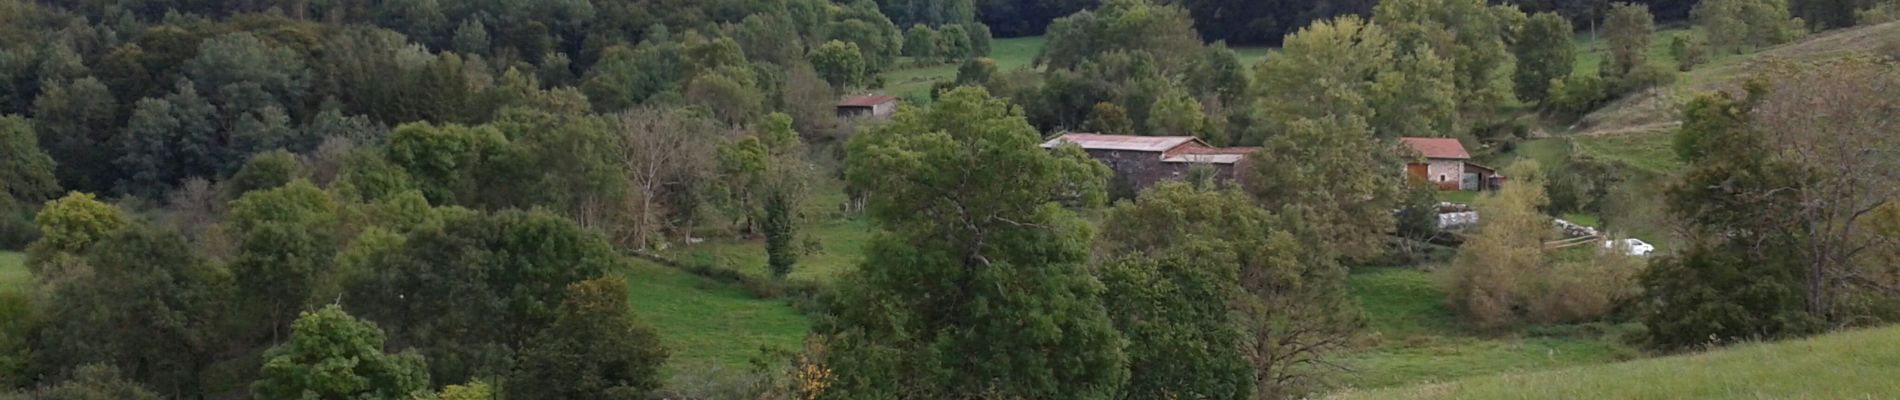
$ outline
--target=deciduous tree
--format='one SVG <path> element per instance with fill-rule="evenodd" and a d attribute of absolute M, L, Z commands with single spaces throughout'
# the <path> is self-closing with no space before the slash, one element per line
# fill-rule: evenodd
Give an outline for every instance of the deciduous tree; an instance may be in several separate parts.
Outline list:
<path fill-rule="evenodd" d="M 832 303 L 834 319 L 820 330 L 834 343 L 827 361 L 840 379 L 826 395 L 840 398 L 907 396 L 935 397 L 1114 398 L 1127 378 L 1121 342 L 1099 303 L 1100 284 L 1084 270 L 1089 229 L 1073 213 L 1056 205 L 1066 198 L 1099 205 L 1107 170 L 1072 147 L 1052 153 L 1036 146 L 1041 137 L 1018 112 L 978 87 L 949 91 L 930 109 L 900 111 L 891 123 L 859 134 L 850 144 L 846 169 L 851 184 L 866 194 L 880 232 L 866 250 L 866 262 L 846 282 Z"/>
<path fill-rule="evenodd" d="M 512 398 L 582 399 L 645 399 L 662 385 L 660 368 L 669 355 L 654 330 L 635 321 L 627 301 L 628 286 L 624 280 L 610 277 L 580 282 L 570 285 L 553 322 L 528 343 L 505 388 Z"/>
<path fill-rule="evenodd" d="M 1552 81 L 1562 79 L 1571 73 L 1576 55 L 1573 29 L 1569 21 L 1554 13 L 1536 13 L 1517 36 L 1513 47 L 1517 60 L 1514 88 L 1518 99 L 1527 102 L 1545 102 Z"/>
<path fill-rule="evenodd" d="M 397 354 L 385 353 L 385 334 L 373 323 L 358 319 L 346 313 L 339 306 L 331 305 L 319 310 L 303 312 L 293 325 L 289 341 L 266 351 L 260 379 L 251 385 L 252 394 L 259 397 L 272 398 L 374 399 L 387 400 L 408 399 L 427 390 L 429 381 L 427 368 L 423 358 L 412 350 Z"/>

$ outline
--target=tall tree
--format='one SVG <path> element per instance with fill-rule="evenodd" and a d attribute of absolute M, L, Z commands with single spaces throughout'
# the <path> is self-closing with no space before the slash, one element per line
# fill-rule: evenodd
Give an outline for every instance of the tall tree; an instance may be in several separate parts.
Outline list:
<path fill-rule="evenodd" d="M 263 339 L 276 342 L 298 312 L 304 310 L 319 284 L 329 275 L 338 246 L 337 211 L 328 194 L 306 181 L 299 180 L 281 188 L 248 193 L 231 204 L 230 221 L 239 239 L 239 252 L 229 266 L 239 295 L 248 300 L 242 307 L 257 324 L 253 326 Z"/>
<path fill-rule="evenodd" d="M 1098 273 L 1109 288 L 1105 300 L 1117 325 L 1130 342 L 1131 397 L 1236 398 L 1291 398 L 1310 393 L 1324 379 L 1327 356 L 1346 345 L 1359 321 L 1344 293 L 1344 267 L 1327 260 L 1310 258 L 1288 231 L 1275 226 L 1287 222 L 1258 207 L 1243 193 L 1199 188 L 1185 184 L 1168 184 L 1149 189 L 1137 201 L 1120 203 L 1104 216 L 1103 235 L 1096 245 Z"/>
<path fill-rule="evenodd" d="M 368 263 L 344 295 L 345 305 L 387 329 L 394 345 L 415 347 L 430 360 L 430 376 L 437 382 L 466 382 L 472 377 L 506 374 L 514 364 L 515 353 L 554 321 L 567 285 L 601 276 L 623 262 L 607 242 L 576 227 L 573 223 L 545 212 L 507 211 L 489 216 L 467 212 L 448 213 L 440 224 L 430 224 L 410 234 L 400 245 L 367 256 Z"/>
<path fill-rule="evenodd" d="M 1329 21 L 1318 22 L 1288 37 L 1280 54 L 1263 62 L 1256 72 L 1254 81 L 1263 97 L 1264 116 L 1275 131 L 1285 131 L 1285 125 L 1300 119 L 1336 116 L 1360 119 L 1379 137 L 1422 136 L 1432 137 L 1453 135 L 1459 120 L 1449 62 L 1422 48 L 1401 56 L 1392 37 L 1379 25 L 1369 25 L 1357 17 L 1348 16 Z M 1264 135 L 1249 142 L 1265 140 Z"/>
<path fill-rule="evenodd" d="M 260 379 L 251 385 L 253 396 L 272 398 L 376 399 L 383 400 L 409 399 L 418 393 L 426 393 L 429 383 L 427 368 L 422 357 L 412 350 L 397 354 L 384 353 L 385 335 L 375 324 L 351 316 L 334 304 L 319 310 L 303 312 L 293 325 L 289 341 L 266 351 Z"/>
<path fill-rule="evenodd" d="M 1488 120 L 1511 94 L 1496 84 L 1516 62 L 1505 42 L 1514 29 L 1513 22 L 1521 22 L 1524 15 L 1513 6 L 1491 6 L 1481 0 L 1391 0 L 1380 2 L 1373 12 L 1372 20 L 1389 31 L 1401 52 L 1413 52 L 1426 48 L 1451 61 L 1452 81 L 1456 90 L 1457 109 L 1465 117 L 1476 120 Z"/>
<path fill-rule="evenodd" d="M 1544 102 L 1552 81 L 1566 78 L 1573 69 L 1576 52 L 1573 40 L 1574 32 L 1568 20 L 1554 13 L 1545 12 L 1533 15 L 1518 36 L 1513 48 L 1518 62 L 1515 74 L 1515 88 L 1518 100 L 1529 102 Z"/>
<path fill-rule="evenodd" d="M 1781 209 L 1793 217 L 1789 241 L 1805 244 L 1802 250 L 1807 311 L 1830 322 L 1841 323 L 1865 317 L 1846 302 L 1857 292 L 1887 293 L 1898 288 L 1871 277 L 1889 274 L 1884 268 L 1863 268 L 1868 250 L 1899 248 L 1882 235 L 1868 234 L 1868 216 L 1900 199 L 1900 171 L 1894 171 L 1892 154 L 1900 154 L 1900 139 L 1890 134 L 1900 127 L 1893 113 L 1900 110 L 1900 71 L 1887 63 L 1850 59 L 1808 67 L 1797 66 L 1775 74 L 1775 82 L 1752 111 L 1749 129 L 1759 132 L 1772 158 L 1800 172 L 1801 179 L 1788 182 L 1797 207 Z"/>
<path fill-rule="evenodd" d="M 834 89 L 841 90 L 856 88 L 864 83 L 871 71 L 859 47 L 854 43 L 848 43 L 834 40 L 814 49 L 808 57 L 812 65 L 823 78 L 830 83 Z"/>
<path fill-rule="evenodd" d="M 1086 61 L 1114 51 L 1145 52 L 1160 61 L 1160 70 L 1171 73 L 1183 71 L 1187 64 L 1202 47 L 1202 41 L 1194 29 L 1193 20 L 1186 11 L 1177 6 L 1160 4 L 1151 0 L 1108 0 L 1097 9 L 1080 12 L 1057 20 L 1049 26 L 1048 41 L 1036 58 L 1038 64 L 1064 69 L 1076 68 Z"/>
<path fill-rule="evenodd" d="M 1690 249 L 1656 261 L 1641 280 L 1645 290 L 1641 316 L 1648 330 L 1644 340 L 1653 348 L 1688 349 L 1716 340 L 1774 338 L 1806 334 L 1819 329 L 1820 321 L 1806 309 L 1801 260 L 1805 240 L 1790 234 L 1789 210 L 1798 208 L 1793 182 L 1804 179 L 1803 172 L 1761 154 L 1772 154 L 1759 133 L 1747 129 L 1763 86 L 1755 86 L 1749 98 L 1738 99 L 1726 93 L 1705 94 L 1683 106 L 1684 124 L 1675 137 L 1678 156 L 1692 165 L 1681 181 L 1671 186 L 1666 196 L 1671 215 L 1683 220 L 1692 242 Z"/>
<path fill-rule="evenodd" d="M 1608 80 L 1621 79 L 1647 63 L 1647 57 L 1654 28 L 1654 18 L 1645 4 L 1617 3 L 1612 7 L 1604 25 L 1607 56 L 1603 59 L 1604 67 L 1600 69 L 1602 75 Z"/>
<path fill-rule="evenodd" d="M 834 319 L 820 330 L 832 340 L 829 362 L 839 379 L 827 395 L 841 398 L 905 396 L 938 397 L 1108 398 L 1116 396 L 1127 377 L 1121 343 L 1099 301 L 1100 284 L 1084 270 L 1089 229 L 1071 212 L 1056 205 L 1064 199 L 1099 205 L 1107 170 L 1073 147 L 1052 153 L 1035 146 L 1041 138 L 1018 111 L 976 87 L 949 91 L 930 109 L 902 111 L 888 124 L 859 134 L 851 141 L 846 163 L 849 182 L 868 197 L 868 209 L 880 228 L 859 271 L 849 277 L 832 305 Z"/>
<path fill-rule="evenodd" d="M 66 371 L 84 364 L 98 362 L 119 368 L 129 379 L 142 383 L 164 396 L 179 397 L 205 392 L 200 374 L 210 368 L 225 343 L 218 334 L 221 311 L 230 303 L 228 274 L 197 257 L 179 236 L 136 226 L 96 242 L 83 261 L 93 272 L 56 286 L 46 303 L 47 313 L 66 317 L 48 320 L 41 333 L 36 364 L 54 371 Z"/>
<path fill-rule="evenodd" d="M 113 189 L 113 185 L 124 176 L 112 162 L 122 142 L 117 125 L 119 106 L 109 89 L 97 79 L 84 78 L 65 84 L 49 85 L 34 103 L 35 127 L 39 133 L 39 143 L 58 164 L 56 174 L 64 185 L 72 189 L 102 194 Z"/>
<path fill-rule="evenodd" d="M 635 321 L 627 301 L 628 286 L 624 280 L 610 277 L 575 283 L 569 287 L 553 323 L 539 333 L 525 348 L 519 363 L 505 387 L 512 398 L 581 399 L 644 399 L 661 386 L 660 368 L 668 355 L 654 330 Z"/>
<path fill-rule="evenodd" d="M 47 200 L 58 194 L 60 186 L 55 176 L 56 164 L 48 155 L 42 152 L 31 124 L 20 116 L 0 117 L 0 215 L 22 210 L 22 207 Z"/>
<path fill-rule="evenodd" d="M 1793 40 L 1806 30 L 1800 20 L 1790 17 L 1788 3 L 1784 0 L 1715 0 L 1698 2 L 1692 12 L 1695 28 L 1713 51 L 1719 53 L 1738 53 L 1757 48 L 1775 45 Z M 1844 21 L 1814 21 L 1821 24 L 1836 24 Z M 1851 25 L 1851 19 L 1844 22 Z M 1822 3 L 1817 1 L 1808 4 Z"/>

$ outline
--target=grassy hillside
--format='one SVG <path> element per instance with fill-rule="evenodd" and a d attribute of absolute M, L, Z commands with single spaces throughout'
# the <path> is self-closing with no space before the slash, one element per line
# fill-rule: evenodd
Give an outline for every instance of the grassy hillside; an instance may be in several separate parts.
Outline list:
<path fill-rule="evenodd" d="M 1836 334 L 1804 340 L 1766 344 L 1750 344 L 1706 353 L 1540 372 L 1503 375 L 1416 386 L 1339 394 L 1333 399 L 1661 399 L 1867 399 L 1900 398 L 1900 350 L 1900 328 L 1885 328 Z"/>
<path fill-rule="evenodd" d="M 1466 331 L 1451 310 L 1444 305 L 1445 296 L 1429 273 L 1405 269 L 1379 268 L 1355 270 L 1349 279 L 1350 290 L 1366 312 L 1369 347 L 1340 358 L 1352 371 L 1341 374 L 1340 384 L 1355 388 L 1379 388 L 1517 371 L 1533 371 L 1630 359 L 1637 354 L 1604 331 L 1615 330 L 1611 327 L 1583 326 L 1546 328 L 1515 336 L 1490 337 Z"/>
<path fill-rule="evenodd" d="M 710 371 L 742 371 L 748 368 L 749 360 L 767 347 L 790 350 L 799 349 L 810 328 L 810 321 L 782 301 L 759 300 L 740 288 L 718 283 L 674 269 L 635 259 L 631 268 L 623 273 L 631 287 L 629 300 L 637 318 L 660 331 L 662 341 L 671 352 L 667 367 L 669 375 Z"/>
<path fill-rule="evenodd" d="M 24 265 L 25 257 L 23 253 L 0 251 L 0 292 L 9 292 L 17 290 L 23 290 L 31 281 L 31 277 Z"/>

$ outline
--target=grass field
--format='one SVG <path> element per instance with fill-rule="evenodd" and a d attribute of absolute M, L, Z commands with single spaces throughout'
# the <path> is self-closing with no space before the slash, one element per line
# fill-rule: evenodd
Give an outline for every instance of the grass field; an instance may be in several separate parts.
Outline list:
<path fill-rule="evenodd" d="M 32 279 L 24 264 L 25 257 L 23 253 L 4 251 L 0 251 L 0 293 L 23 290 L 31 283 Z"/>
<path fill-rule="evenodd" d="M 658 330 L 662 341 L 672 353 L 666 369 L 669 376 L 686 371 L 742 371 L 749 367 L 749 361 L 766 347 L 793 350 L 799 349 L 810 328 L 809 320 L 781 301 L 759 300 L 740 288 L 722 284 L 678 270 L 634 259 L 631 269 L 623 273 L 630 284 L 630 302 L 637 318 Z"/>
<path fill-rule="evenodd" d="M 1635 357 L 1637 353 L 1613 338 L 1609 327 L 1580 326 L 1533 329 L 1544 334 L 1513 337 L 1489 337 L 1467 332 L 1444 302 L 1444 295 L 1429 273 L 1407 269 L 1376 268 L 1355 270 L 1349 281 L 1351 291 L 1366 313 L 1371 347 L 1345 355 L 1340 360 L 1354 370 L 1341 375 L 1340 384 L 1354 388 L 1375 388 L 1407 385 L 1516 371 L 1534 371 L 1623 360 Z"/>
<path fill-rule="evenodd" d="M 826 220 L 811 228 L 810 237 L 821 243 L 815 253 L 802 256 L 787 278 L 791 280 L 827 284 L 857 266 L 862 257 L 862 247 L 872 236 L 869 222 L 862 219 Z M 670 253 L 677 259 L 692 263 L 707 263 L 722 268 L 730 268 L 755 277 L 765 277 L 769 274 L 766 265 L 767 259 L 762 239 L 745 240 L 727 238 L 711 240 L 702 244 L 684 247 Z"/>
<path fill-rule="evenodd" d="M 1340 393 L 1334 399 L 1753 399 L 1881 399 L 1900 398 L 1900 350 L 1900 327 L 1849 332 L 1783 343 L 1751 344 L 1705 353 L 1530 373 L 1511 374 L 1372 391 Z"/>
<path fill-rule="evenodd" d="M 928 98 L 930 89 L 936 82 L 956 79 L 958 64 L 940 64 L 920 67 L 899 68 L 882 74 L 886 84 L 883 91 L 889 95 L 907 98 Z M 1040 36 L 1018 38 L 998 39 L 992 43 L 990 58 L 996 63 L 998 71 L 1005 72 L 1027 67 L 1031 64 L 1045 42 L 1045 38 Z"/>
<path fill-rule="evenodd" d="M 1667 133 L 1658 134 L 1587 137 L 1574 138 L 1582 152 L 1597 159 L 1621 164 L 1637 171 L 1662 176 L 1673 176 L 1683 168 L 1683 164 L 1677 158 L 1672 146 L 1672 135 Z"/>

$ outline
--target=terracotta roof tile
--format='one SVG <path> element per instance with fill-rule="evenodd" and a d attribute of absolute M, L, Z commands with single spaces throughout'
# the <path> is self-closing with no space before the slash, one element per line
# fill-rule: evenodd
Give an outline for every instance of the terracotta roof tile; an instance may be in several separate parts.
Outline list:
<path fill-rule="evenodd" d="M 1408 138 L 1400 138 L 1401 142 L 1415 150 L 1427 159 L 1455 159 L 1460 160 L 1472 158 L 1458 139 L 1444 138 Z"/>

